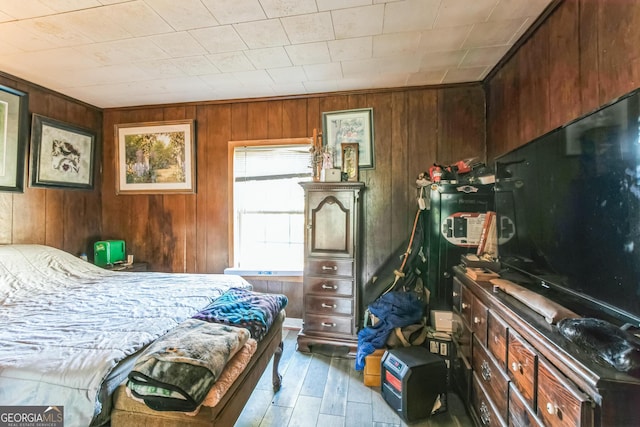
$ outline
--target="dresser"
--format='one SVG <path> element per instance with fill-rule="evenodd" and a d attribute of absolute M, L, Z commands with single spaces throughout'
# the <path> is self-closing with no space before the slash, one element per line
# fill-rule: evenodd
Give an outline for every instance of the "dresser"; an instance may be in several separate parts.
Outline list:
<path fill-rule="evenodd" d="M 471 415 L 480 426 L 581 426 L 596 427 L 637 425 L 640 402 L 640 378 L 633 377 L 596 362 L 560 334 L 556 328 L 523 304 L 499 290 L 495 290 L 489 282 L 476 281 L 467 276 L 461 267 L 454 267 L 453 290 L 453 309 L 460 315 L 461 323 L 454 337 L 457 351 L 452 374 L 457 390 L 470 409 Z"/>
<path fill-rule="evenodd" d="M 298 351 L 309 352 L 313 345 L 330 345 L 346 347 L 351 355 L 356 355 L 358 323 L 360 315 L 358 308 L 361 282 L 359 252 L 361 214 L 360 199 L 364 184 L 360 182 L 309 182 L 301 183 L 305 193 L 305 227 L 303 297 L 303 325 L 297 339 Z"/>

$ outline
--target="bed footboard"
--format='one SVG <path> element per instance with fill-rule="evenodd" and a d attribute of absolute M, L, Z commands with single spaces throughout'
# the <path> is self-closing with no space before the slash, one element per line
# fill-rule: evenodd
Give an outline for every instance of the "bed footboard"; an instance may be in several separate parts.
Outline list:
<path fill-rule="evenodd" d="M 126 396 L 125 385 L 118 386 L 114 395 L 114 408 L 111 414 L 111 427 L 117 427 L 225 427 L 234 425 L 236 421 L 258 382 L 265 371 L 273 355 L 272 383 L 274 392 L 279 391 L 281 384 L 281 376 L 279 372 L 279 363 L 283 352 L 282 327 L 285 315 L 282 311 L 266 336 L 259 344 L 256 352 L 246 368 L 215 407 L 202 406 L 197 416 L 190 416 L 180 412 L 162 411 L 155 411 L 145 405 Z"/>

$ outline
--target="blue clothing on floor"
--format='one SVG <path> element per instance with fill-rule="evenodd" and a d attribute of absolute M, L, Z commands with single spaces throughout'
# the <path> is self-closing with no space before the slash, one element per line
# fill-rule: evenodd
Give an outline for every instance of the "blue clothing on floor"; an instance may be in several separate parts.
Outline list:
<path fill-rule="evenodd" d="M 386 342 L 391 332 L 397 327 L 404 327 L 413 324 L 420 323 L 423 313 L 423 308 L 422 303 L 413 292 L 397 292 L 396 291 L 386 293 L 369 305 L 369 311 L 379 319 L 375 325 L 364 328 L 358 332 L 358 345 L 355 364 L 355 369 L 360 370 L 364 369 L 365 361 L 365 357 L 373 352 L 377 349 L 384 348 Z"/>

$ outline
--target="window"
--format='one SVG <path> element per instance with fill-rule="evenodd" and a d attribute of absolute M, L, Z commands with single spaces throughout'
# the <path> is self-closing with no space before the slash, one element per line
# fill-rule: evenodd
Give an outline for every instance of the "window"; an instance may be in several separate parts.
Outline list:
<path fill-rule="evenodd" d="M 304 239 L 304 191 L 298 183 L 311 180 L 310 155 L 310 139 L 306 138 L 293 139 L 284 145 L 280 140 L 267 141 L 234 141 L 230 147 L 233 152 L 233 219 L 233 268 L 245 271 L 259 272 L 270 271 L 303 271 Z"/>

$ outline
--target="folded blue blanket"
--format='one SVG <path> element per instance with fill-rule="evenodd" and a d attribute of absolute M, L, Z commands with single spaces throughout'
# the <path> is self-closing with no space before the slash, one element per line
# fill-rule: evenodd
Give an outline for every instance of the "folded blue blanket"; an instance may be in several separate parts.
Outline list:
<path fill-rule="evenodd" d="M 243 327 L 249 330 L 251 337 L 259 341 L 263 339 L 278 314 L 288 303 L 287 296 L 280 294 L 266 294 L 238 288 L 232 288 L 195 315 L 193 318 L 210 322 L 221 323 L 233 326 Z"/>

